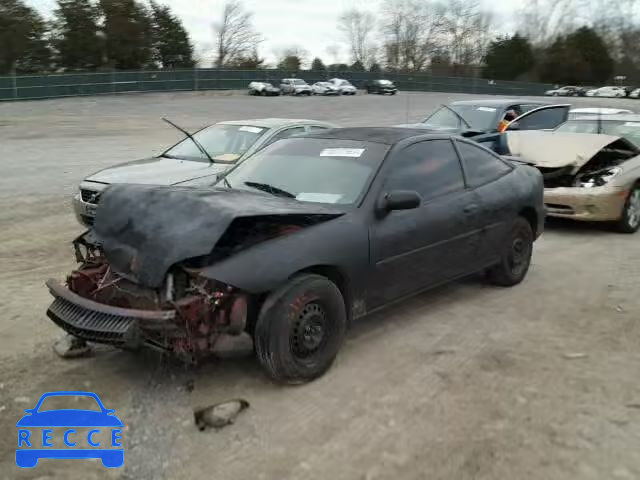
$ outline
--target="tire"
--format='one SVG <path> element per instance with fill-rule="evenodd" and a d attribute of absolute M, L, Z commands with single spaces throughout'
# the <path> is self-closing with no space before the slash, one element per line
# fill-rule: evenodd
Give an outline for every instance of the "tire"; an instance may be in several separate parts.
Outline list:
<path fill-rule="evenodd" d="M 640 227 L 640 183 L 636 183 L 630 190 L 629 194 L 625 202 L 620 220 L 616 223 L 617 230 L 622 233 L 636 233 Z"/>
<path fill-rule="evenodd" d="M 257 358 L 270 378 L 281 383 L 296 384 L 308 382 L 324 374 L 331 366 L 344 340 L 347 321 L 344 301 L 338 287 L 326 278 L 318 275 L 303 274 L 295 277 L 287 284 L 269 295 L 261 308 L 255 330 L 254 341 Z"/>
<path fill-rule="evenodd" d="M 507 287 L 517 285 L 523 280 L 527 273 L 529 268 L 533 249 L 533 234 L 531 226 L 525 218 L 519 216 L 513 223 L 502 248 L 503 250 L 500 262 L 487 270 L 487 277 L 490 282 L 496 285 Z"/>
<path fill-rule="evenodd" d="M 557 91 L 556 93 L 555 91 L 552 95 L 552 96 L 557 97 L 558 95 Z"/>
<path fill-rule="evenodd" d="M 260 93 L 261 96 L 267 96 L 267 92 L 264 90 L 263 89 Z"/>

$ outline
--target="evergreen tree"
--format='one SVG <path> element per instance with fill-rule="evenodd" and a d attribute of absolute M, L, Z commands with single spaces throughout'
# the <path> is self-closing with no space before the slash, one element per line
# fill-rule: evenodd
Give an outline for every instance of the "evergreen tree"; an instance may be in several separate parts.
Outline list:
<path fill-rule="evenodd" d="M 353 71 L 363 72 L 366 70 L 362 62 L 358 60 L 357 60 L 351 65 L 350 70 Z"/>
<path fill-rule="evenodd" d="M 382 70 L 380 65 L 376 62 L 372 63 L 369 69 L 369 72 L 374 73 L 380 73 L 381 71 Z"/>
<path fill-rule="evenodd" d="M 188 34 L 179 18 L 172 13 L 171 9 L 167 6 L 151 1 L 152 25 L 153 59 L 157 65 L 167 68 L 190 68 L 194 66 L 193 53 L 193 48 Z"/>
<path fill-rule="evenodd" d="M 297 72 L 300 70 L 302 62 L 299 56 L 295 55 L 287 55 L 278 63 L 278 69 L 283 70 L 290 72 Z"/>
<path fill-rule="evenodd" d="M 483 76 L 490 79 L 509 80 L 514 80 L 533 69 L 535 64 L 535 59 L 532 47 L 528 39 L 517 34 L 512 37 L 499 38 L 491 43 L 485 56 L 485 66 L 483 72 Z"/>
<path fill-rule="evenodd" d="M 58 7 L 54 13 L 54 32 L 52 42 L 57 52 L 56 59 L 58 65 L 66 69 L 78 70 L 89 69 L 94 69 L 100 66 L 102 62 L 102 42 L 98 34 L 98 19 L 100 14 L 98 8 L 89 0 L 58 0 Z"/>
<path fill-rule="evenodd" d="M 311 66 L 311 70 L 314 71 L 326 71 L 326 67 L 325 65 L 320 58 L 317 57 L 313 59 Z"/>
<path fill-rule="evenodd" d="M 152 22 L 150 13 L 145 6 L 133 0 L 100 0 L 99 4 L 104 16 L 104 32 L 106 36 L 106 54 L 111 67 L 118 69 L 140 69 L 150 65 L 152 58 Z"/>
<path fill-rule="evenodd" d="M 47 30 L 45 22 L 35 10 L 27 6 L 20 0 L 0 0 L 0 74 L 6 74 L 14 72 L 21 73 L 37 73 L 47 71 L 50 67 L 50 59 L 51 53 L 46 38 Z"/>

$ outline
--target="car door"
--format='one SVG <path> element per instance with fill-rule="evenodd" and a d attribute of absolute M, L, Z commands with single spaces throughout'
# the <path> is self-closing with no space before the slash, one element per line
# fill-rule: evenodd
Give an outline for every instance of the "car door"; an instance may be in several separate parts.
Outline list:
<path fill-rule="evenodd" d="M 548 105 L 533 109 L 516 118 L 507 126 L 506 131 L 515 130 L 553 130 L 561 124 L 567 121 L 569 112 L 571 105 L 567 104 L 559 104 L 557 105 Z"/>
<path fill-rule="evenodd" d="M 513 218 L 513 212 L 505 201 L 505 192 L 509 192 L 511 188 L 510 181 L 507 177 L 513 170 L 513 166 L 509 164 L 493 153 L 475 143 L 456 138 L 455 143 L 463 163 L 467 186 L 476 194 L 476 200 L 478 207 L 476 214 L 476 220 L 481 231 L 478 253 L 478 262 L 483 266 L 491 264 L 499 255 L 503 241 Z"/>
<path fill-rule="evenodd" d="M 387 177 L 378 196 L 397 190 L 417 191 L 423 199 L 419 207 L 411 210 L 394 211 L 374 220 L 370 228 L 370 250 L 373 272 L 369 280 L 368 303 L 372 308 L 428 287 L 437 285 L 473 269 L 479 244 L 480 229 L 476 222 L 475 211 L 478 207 L 475 194 L 466 188 L 460 160 L 451 140 L 447 138 L 415 143 L 394 154 L 388 161 Z"/>

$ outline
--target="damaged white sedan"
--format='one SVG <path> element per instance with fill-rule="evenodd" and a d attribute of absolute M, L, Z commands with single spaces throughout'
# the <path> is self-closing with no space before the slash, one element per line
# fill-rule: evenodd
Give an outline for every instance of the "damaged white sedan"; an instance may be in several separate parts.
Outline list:
<path fill-rule="evenodd" d="M 544 198 L 547 215 L 586 221 L 603 221 L 612 222 L 620 232 L 635 233 L 640 227 L 640 149 L 623 137 L 600 134 L 534 131 L 513 131 L 504 136 L 509 156 L 535 165 L 543 175 L 545 188 Z"/>

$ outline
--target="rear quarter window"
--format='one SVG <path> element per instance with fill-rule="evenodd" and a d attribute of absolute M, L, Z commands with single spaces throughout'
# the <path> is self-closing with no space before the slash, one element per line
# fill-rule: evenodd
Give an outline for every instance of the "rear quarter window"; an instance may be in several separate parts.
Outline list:
<path fill-rule="evenodd" d="M 462 158 L 469 186 L 476 187 L 484 185 L 498 179 L 510 172 L 513 168 L 497 156 L 478 146 L 466 142 L 456 141 L 456 144 Z"/>

